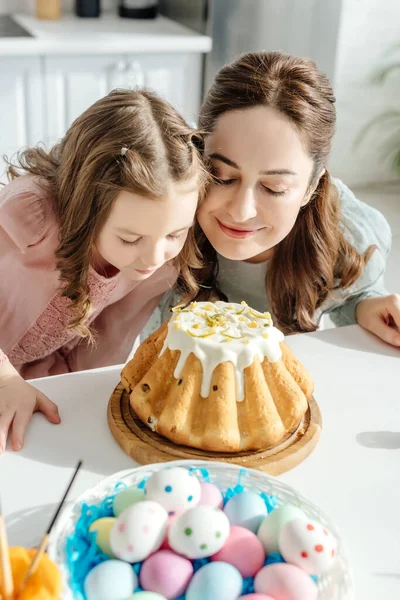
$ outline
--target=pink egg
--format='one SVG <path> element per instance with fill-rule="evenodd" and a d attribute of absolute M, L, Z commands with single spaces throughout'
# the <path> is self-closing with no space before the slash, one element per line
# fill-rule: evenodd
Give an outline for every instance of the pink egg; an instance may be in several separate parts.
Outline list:
<path fill-rule="evenodd" d="M 169 546 L 168 535 L 171 524 L 178 518 L 178 516 L 182 513 L 178 512 L 171 515 L 168 517 L 167 530 L 165 538 L 160 548 L 160 550 L 168 550 L 173 551 L 170 545 Z"/>
<path fill-rule="evenodd" d="M 182 595 L 185 591 L 193 575 L 193 566 L 189 560 L 176 554 L 168 550 L 160 550 L 152 555 L 144 561 L 140 571 L 140 585 L 146 591 L 154 592 L 162 595 L 168 600 L 172 600 Z"/>
<path fill-rule="evenodd" d="M 212 483 L 206 482 L 202 482 L 200 486 L 201 488 L 201 496 L 198 505 L 207 505 L 212 506 L 215 508 L 222 509 L 223 505 L 223 499 L 222 494 L 218 487 Z"/>
<path fill-rule="evenodd" d="M 237 526 L 232 526 L 230 530 L 229 536 L 223 548 L 211 557 L 211 561 L 217 561 L 224 562 L 236 567 L 240 573 L 244 578 L 254 576 L 263 566 L 265 559 L 265 554 L 262 543 L 256 535 L 251 531 L 245 528 Z"/>
<path fill-rule="evenodd" d="M 303 570 L 296 566 L 284 563 L 277 563 L 263 567 L 256 576 L 254 582 L 255 592 L 272 596 L 276 600 L 317 600 L 318 591 L 316 585 L 309 575 L 306 574 Z"/>
<path fill-rule="evenodd" d="M 242 596 L 237 600 L 277 600 L 268 595 L 255 593 L 254 593 L 243 596 Z"/>

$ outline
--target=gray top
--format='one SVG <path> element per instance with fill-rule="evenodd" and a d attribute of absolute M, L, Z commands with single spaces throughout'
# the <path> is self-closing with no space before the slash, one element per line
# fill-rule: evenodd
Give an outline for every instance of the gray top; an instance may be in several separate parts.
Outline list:
<path fill-rule="evenodd" d="M 359 301 L 368 297 L 384 296 L 388 294 L 383 282 L 387 259 L 391 246 L 391 230 L 386 220 L 380 212 L 357 199 L 351 190 L 338 179 L 332 180 L 339 190 L 341 205 L 341 217 L 340 226 L 345 237 L 360 254 L 364 254 L 371 245 L 377 246 L 360 276 L 353 285 L 345 289 L 339 288 L 332 293 L 314 315 L 315 323 L 319 325 L 324 314 L 328 314 L 336 326 L 356 324 L 355 310 Z M 271 310 L 265 290 L 265 282 L 268 266 L 267 262 L 255 264 L 239 261 L 235 261 L 219 256 L 219 270 L 218 281 L 220 288 L 231 302 L 239 302 L 244 300 L 251 306 L 260 311 Z M 180 300 L 170 293 L 165 297 L 143 333 L 147 335 L 169 316 L 169 309 Z"/>

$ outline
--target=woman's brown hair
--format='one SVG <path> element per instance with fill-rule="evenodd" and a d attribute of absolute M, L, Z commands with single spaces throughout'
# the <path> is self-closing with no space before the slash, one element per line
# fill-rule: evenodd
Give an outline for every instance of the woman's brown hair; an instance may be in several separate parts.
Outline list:
<path fill-rule="evenodd" d="M 8 178 L 15 178 L 22 171 L 39 177 L 54 200 L 54 208 L 59 224 L 59 242 L 56 255 L 63 295 L 71 300 L 72 318 L 69 326 L 76 329 L 83 337 L 91 335 L 86 323 L 92 309 L 88 291 L 88 273 L 95 240 L 108 217 L 114 200 L 120 191 L 127 190 L 153 199 L 165 194 L 169 181 L 179 182 L 197 178 L 200 192 L 207 177 L 195 143 L 197 134 L 170 104 L 152 92 L 141 90 L 115 90 L 89 108 L 75 120 L 62 140 L 48 151 L 40 147 L 29 148 L 18 156 L 18 164 L 8 166 Z M 198 289 L 190 269 L 200 265 L 192 229 L 181 252 L 175 261 L 185 291 L 195 294 Z"/>
<path fill-rule="evenodd" d="M 222 68 L 217 75 L 211 88 L 206 97 L 200 112 L 199 126 L 204 136 L 212 133 L 219 118 L 228 111 L 249 109 L 261 105 L 275 108 L 287 117 L 295 128 L 314 164 L 314 168 L 309 184 L 309 191 L 314 190 L 309 202 L 302 208 L 291 232 L 276 246 L 268 267 L 266 290 L 276 322 L 286 333 L 315 330 L 314 313 L 323 303 L 329 294 L 337 287 L 347 288 L 358 278 L 372 249 L 363 257 L 346 241 L 340 227 L 340 202 L 337 190 L 326 168 L 335 127 L 335 98 L 329 79 L 318 70 L 314 62 L 278 52 L 245 54 L 233 63 Z M 218 268 L 216 252 L 199 229 L 199 244 L 204 257 L 205 266 L 197 276 L 203 287 L 198 297 L 210 297 L 215 293 L 221 296 L 216 283 Z"/>

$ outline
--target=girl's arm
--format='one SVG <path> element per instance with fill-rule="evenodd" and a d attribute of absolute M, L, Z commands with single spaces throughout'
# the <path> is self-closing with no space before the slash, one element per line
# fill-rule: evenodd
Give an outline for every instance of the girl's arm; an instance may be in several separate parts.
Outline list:
<path fill-rule="evenodd" d="M 39 242 L 46 233 L 47 224 L 46 211 L 40 196 L 41 191 L 30 177 L 20 177 L 1 190 L 0 195 L 0 317 L 6 315 L 5 306 L 12 306 L 13 290 L 3 282 L 11 279 L 4 276 L 11 273 L 16 260 L 28 252 L 29 247 Z M 12 449 L 17 450 L 23 447 L 25 431 L 34 411 L 42 411 L 52 423 L 60 423 L 57 406 L 38 390 L 25 381 L 7 358 L 6 354 L 0 348 L 0 456 L 5 449 L 8 435 L 12 429 Z M 13 334 L 7 322 L 3 321 L 0 331 L 0 338 L 5 345 Z M 29 300 L 24 310 L 29 311 Z"/>

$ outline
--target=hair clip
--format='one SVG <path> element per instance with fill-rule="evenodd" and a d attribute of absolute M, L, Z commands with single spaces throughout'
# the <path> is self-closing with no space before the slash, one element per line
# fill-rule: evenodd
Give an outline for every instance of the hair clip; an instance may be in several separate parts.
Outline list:
<path fill-rule="evenodd" d="M 120 153 L 122 157 L 125 157 L 127 153 L 127 151 L 130 149 L 126 146 L 123 146 Z"/>

